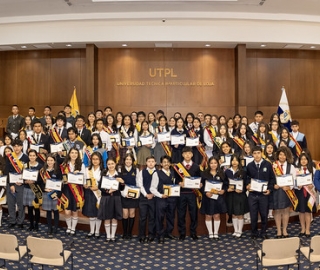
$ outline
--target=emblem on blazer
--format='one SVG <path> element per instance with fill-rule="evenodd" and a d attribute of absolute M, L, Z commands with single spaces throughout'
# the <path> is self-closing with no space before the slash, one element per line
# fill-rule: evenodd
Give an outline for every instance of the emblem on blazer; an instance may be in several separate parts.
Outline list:
<path fill-rule="evenodd" d="M 265 166 L 263 169 L 263 172 L 267 172 L 267 168 Z"/>
<path fill-rule="evenodd" d="M 215 178 L 218 180 L 220 180 L 220 177 L 218 176 Z"/>
<path fill-rule="evenodd" d="M 132 176 L 135 176 L 135 173 L 133 171 Z"/>

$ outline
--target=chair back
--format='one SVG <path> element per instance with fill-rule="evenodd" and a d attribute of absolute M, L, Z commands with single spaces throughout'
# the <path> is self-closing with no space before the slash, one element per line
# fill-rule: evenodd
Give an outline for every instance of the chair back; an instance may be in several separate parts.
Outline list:
<path fill-rule="evenodd" d="M 316 235 L 318 236 L 313 236 L 311 239 L 310 246 L 311 251 L 312 249 L 312 255 L 320 255 L 320 235 Z"/>
<path fill-rule="evenodd" d="M 300 246 L 300 241 L 299 237 L 290 237 L 292 238 L 276 239 L 267 239 L 263 241 L 262 246 L 262 250 L 263 254 L 262 259 L 280 259 L 291 258 L 297 256 Z"/>
<path fill-rule="evenodd" d="M 0 234 L 0 258 L 6 258 L 6 255 L 10 254 L 10 257 L 12 257 L 12 260 L 18 260 L 20 259 L 18 245 L 18 241 L 16 236 L 15 235 L 7 234 Z"/>
<path fill-rule="evenodd" d="M 50 260 L 53 259 L 59 259 L 63 260 L 63 254 L 62 256 L 63 249 L 63 245 L 61 240 L 55 239 L 50 239 L 40 238 L 29 236 L 27 238 L 27 246 L 29 254 L 29 255 L 41 258 Z"/>

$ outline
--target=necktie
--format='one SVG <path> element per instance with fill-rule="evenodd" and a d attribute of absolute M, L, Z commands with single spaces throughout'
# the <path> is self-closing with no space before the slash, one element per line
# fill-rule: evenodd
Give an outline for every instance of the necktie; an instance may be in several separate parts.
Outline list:
<path fill-rule="evenodd" d="M 81 130 L 78 130 L 78 135 L 81 136 Z"/>
<path fill-rule="evenodd" d="M 307 196 L 307 191 L 303 186 L 303 194 L 306 199 Z M 306 174 L 307 168 L 303 168 L 304 172 L 304 174 Z"/>
<path fill-rule="evenodd" d="M 260 164 L 258 164 L 260 163 L 256 164 L 257 169 L 259 170 Z"/>
<path fill-rule="evenodd" d="M 61 129 L 58 129 L 58 132 L 60 136 L 61 134 Z"/>
<path fill-rule="evenodd" d="M 284 175 L 283 170 L 283 164 L 281 164 L 281 170 Z"/>
<path fill-rule="evenodd" d="M 152 175 L 153 171 L 152 170 L 148 170 L 150 175 Z"/>
<path fill-rule="evenodd" d="M 189 165 L 191 164 L 186 164 L 186 166 L 185 166 L 187 170 L 189 170 L 191 166 Z"/>
<path fill-rule="evenodd" d="M 39 139 L 40 135 L 38 133 L 37 136 L 36 142 L 39 143 Z"/>

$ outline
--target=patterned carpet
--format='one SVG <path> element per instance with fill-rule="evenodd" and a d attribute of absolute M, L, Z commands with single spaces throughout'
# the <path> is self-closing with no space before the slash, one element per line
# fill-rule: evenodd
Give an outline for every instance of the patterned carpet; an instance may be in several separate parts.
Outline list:
<path fill-rule="evenodd" d="M 137 237 L 130 240 L 123 240 L 118 235 L 116 243 L 106 243 L 104 235 L 97 239 L 85 237 L 88 232 L 80 231 L 73 237 L 65 235 L 64 229 L 60 229 L 57 238 L 62 240 L 65 244 L 71 237 L 74 241 L 74 245 L 72 249 L 74 256 L 74 269 L 150 269 L 154 270 L 175 269 L 181 270 L 212 269 L 233 269 L 237 270 L 244 269 L 256 269 L 255 257 L 256 255 L 256 248 L 252 242 L 249 231 L 245 232 L 241 239 L 235 239 L 229 234 L 221 236 L 219 241 L 212 242 L 205 236 L 200 236 L 198 241 L 194 241 L 188 236 L 185 241 L 172 240 L 166 239 L 165 244 L 158 244 L 157 241 L 150 243 L 139 243 Z M 17 228 L 8 229 L 5 215 L 3 221 L 3 227 L 0 228 L 0 233 L 14 233 L 18 238 L 20 244 L 24 244 L 26 237 L 30 234 L 39 237 L 47 237 L 45 225 L 41 224 L 39 232 L 30 232 L 25 229 L 22 230 Z M 320 217 L 316 217 L 312 225 L 312 235 L 320 233 Z M 299 232 L 299 223 L 293 223 L 289 225 L 289 231 L 291 236 L 296 236 Z M 300 269 L 308 269 L 308 264 L 302 255 Z M 18 269 L 18 263 L 8 262 L 7 269 Z M 27 269 L 27 258 L 25 257 L 22 262 L 20 269 Z M 268 233 L 270 237 L 274 237 L 276 233 L 274 227 L 269 229 Z M 34 269 L 40 269 L 40 266 L 35 265 Z M 307 244 L 308 240 L 303 238 L 304 243 Z M 299 269 L 296 266 L 289 269 Z M 278 267 L 273 269 L 287 269 Z"/>

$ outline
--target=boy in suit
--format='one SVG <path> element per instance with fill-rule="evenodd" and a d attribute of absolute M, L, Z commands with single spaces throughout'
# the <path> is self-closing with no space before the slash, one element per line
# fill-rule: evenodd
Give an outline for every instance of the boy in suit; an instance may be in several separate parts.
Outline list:
<path fill-rule="evenodd" d="M 23 127 L 24 119 L 20 114 L 19 116 L 19 109 L 17 105 L 13 105 L 12 108 L 12 115 L 8 117 L 7 125 L 6 128 L 6 132 L 11 135 L 12 138 L 14 139 L 18 136 L 19 130 Z"/>

